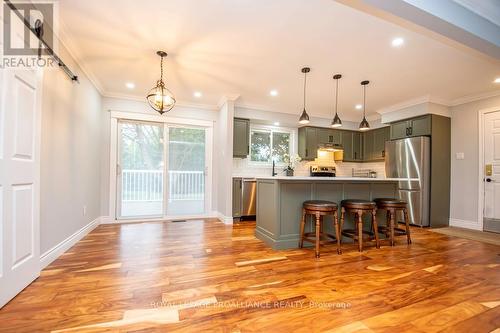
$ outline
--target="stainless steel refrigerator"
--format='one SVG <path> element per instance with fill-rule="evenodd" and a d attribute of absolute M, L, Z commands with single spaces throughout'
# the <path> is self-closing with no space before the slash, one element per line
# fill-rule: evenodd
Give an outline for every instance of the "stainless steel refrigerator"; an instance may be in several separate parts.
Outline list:
<path fill-rule="evenodd" d="M 398 187 L 398 192 L 400 199 L 407 201 L 411 223 L 420 226 L 430 226 L 430 171 L 431 143 L 429 137 L 415 137 L 385 142 L 385 166 L 387 178 L 399 178 Z M 401 216 L 397 218 L 401 221 Z"/>

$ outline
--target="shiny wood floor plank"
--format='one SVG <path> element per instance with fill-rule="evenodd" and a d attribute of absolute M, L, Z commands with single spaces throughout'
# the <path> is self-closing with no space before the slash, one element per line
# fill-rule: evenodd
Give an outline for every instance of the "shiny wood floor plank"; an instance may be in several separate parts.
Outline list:
<path fill-rule="evenodd" d="M 500 246 L 452 237 L 415 228 L 412 234 L 413 244 L 409 246 L 400 240 L 395 247 L 384 246 L 380 249 L 369 247 L 360 254 L 354 244 L 344 244 L 344 253 L 338 256 L 334 245 L 322 248 L 321 259 L 315 259 L 312 249 L 274 251 L 254 237 L 255 222 L 246 222 L 229 226 L 214 220 L 194 220 L 183 223 L 146 223 L 115 225 L 101 225 L 43 271 L 40 277 L 0 311 L 0 332 L 184 332 L 203 331 L 226 332 L 428 332 L 490 332 L 500 328 Z"/>

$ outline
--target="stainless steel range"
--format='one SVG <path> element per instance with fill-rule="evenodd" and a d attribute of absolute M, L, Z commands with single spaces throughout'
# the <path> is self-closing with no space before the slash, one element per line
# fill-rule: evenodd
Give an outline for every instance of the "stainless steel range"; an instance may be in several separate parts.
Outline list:
<path fill-rule="evenodd" d="M 332 166 L 311 166 L 310 169 L 310 175 L 314 177 L 335 177 L 336 175 L 336 167 Z"/>

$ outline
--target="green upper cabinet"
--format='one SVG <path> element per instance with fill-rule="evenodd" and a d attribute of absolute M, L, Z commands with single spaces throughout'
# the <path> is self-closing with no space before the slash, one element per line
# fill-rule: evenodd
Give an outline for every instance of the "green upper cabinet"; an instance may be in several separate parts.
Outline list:
<path fill-rule="evenodd" d="M 342 144 L 344 149 L 343 160 L 347 162 L 359 162 L 363 161 L 363 137 L 364 133 L 357 132 L 353 131 L 342 131 Z"/>
<path fill-rule="evenodd" d="M 365 161 L 373 161 L 384 160 L 385 156 L 385 142 L 390 140 L 390 127 L 384 127 L 376 129 L 364 133 L 364 157 L 363 155 Z"/>
<path fill-rule="evenodd" d="M 242 158 L 246 158 L 249 153 L 249 148 L 250 126 L 250 120 L 241 118 L 234 118 L 233 137 L 233 157 Z"/>
<path fill-rule="evenodd" d="M 318 138 L 318 144 L 332 143 L 333 144 L 341 144 L 341 131 L 332 129 L 322 128 L 317 128 Z"/>
<path fill-rule="evenodd" d="M 299 128 L 298 153 L 301 158 L 305 160 L 313 160 L 317 157 L 318 141 L 318 128 L 312 127 L 303 127 Z"/>
<path fill-rule="evenodd" d="M 391 134 L 390 136 L 392 140 L 404 138 L 408 137 L 425 136 L 430 136 L 432 129 L 432 115 L 427 115 L 425 116 L 417 117 L 412 119 L 396 122 L 391 124 Z"/>
<path fill-rule="evenodd" d="M 328 143 L 335 144 L 341 144 L 344 149 L 343 160 L 347 162 L 379 161 L 384 159 L 385 155 L 385 142 L 390 139 L 390 127 L 381 128 L 364 132 L 313 127 L 303 127 L 299 128 L 298 149 L 300 157 L 305 160 L 314 160 L 317 156 L 317 150 L 319 145 Z"/>

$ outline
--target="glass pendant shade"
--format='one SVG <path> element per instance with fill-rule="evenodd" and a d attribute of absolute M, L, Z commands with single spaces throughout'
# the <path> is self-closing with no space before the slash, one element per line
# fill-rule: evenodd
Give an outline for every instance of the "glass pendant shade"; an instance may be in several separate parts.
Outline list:
<path fill-rule="evenodd" d="M 146 97 L 149 105 L 155 110 L 161 114 L 163 114 L 171 110 L 175 106 L 176 100 L 174 96 L 171 91 L 167 89 L 163 80 L 163 58 L 167 56 L 167 53 L 163 51 L 158 51 L 157 55 L 161 57 L 161 74 L 160 78 L 157 82 L 155 87 L 150 90 Z"/>
<path fill-rule="evenodd" d="M 174 106 L 176 102 L 175 98 L 171 92 L 166 88 L 163 81 L 159 80 L 154 88 L 151 89 L 147 96 L 147 100 L 150 106 L 155 110 L 161 114 L 165 113 L 171 110 Z"/>
<path fill-rule="evenodd" d="M 305 109 L 304 109 L 300 117 L 299 122 L 301 124 L 307 124 L 311 121 L 309 119 L 309 115 L 307 113 Z"/>

